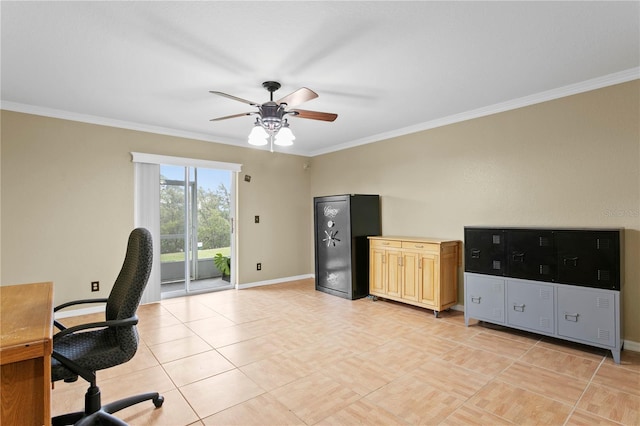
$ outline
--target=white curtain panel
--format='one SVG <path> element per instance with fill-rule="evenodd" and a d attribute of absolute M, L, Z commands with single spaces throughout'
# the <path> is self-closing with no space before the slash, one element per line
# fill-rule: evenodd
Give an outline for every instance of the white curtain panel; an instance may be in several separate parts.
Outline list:
<path fill-rule="evenodd" d="M 160 301 L 161 297 L 160 246 L 160 216 L 159 212 L 160 200 L 160 165 L 146 163 L 134 162 L 134 226 L 147 228 L 151 233 L 153 240 L 153 264 L 148 283 L 140 303 L 148 303 Z"/>

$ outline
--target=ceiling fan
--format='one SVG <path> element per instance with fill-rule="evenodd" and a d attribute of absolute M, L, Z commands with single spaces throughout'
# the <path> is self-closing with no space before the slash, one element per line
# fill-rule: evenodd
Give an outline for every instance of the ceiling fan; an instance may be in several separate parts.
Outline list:
<path fill-rule="evenodd" d="M 249 136 L 249 144 L 260 146 L 270 143 L 273 152 L 273 144 L 284 146 L 292 145 L 295 138 L 285 117 L 289 115 L 309 119 L 332 122 L 337 118 L 337 114 L 291 108 L 318 97 L 317 93 L 305 87 L 299 89 L 276 101 L 273 100 L 273 93 L 281 87 L 281 83 L 274 81 L 266 81 L 262 85 L 270 94 L 270 100 L 262 104 L 217 91 L 210 91 L 210 93 L 231 99 L 257 107 L 257 111 L 235 114 L 211 119 L 210 121 L 217 121 L 244 116 L 257 115 L 254 127 Z"/>

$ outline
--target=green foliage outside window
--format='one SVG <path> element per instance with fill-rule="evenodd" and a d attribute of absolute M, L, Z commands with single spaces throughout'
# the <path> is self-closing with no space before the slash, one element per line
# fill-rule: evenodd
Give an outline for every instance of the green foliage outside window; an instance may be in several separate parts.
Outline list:
<path fill-rule="evenodd" d="M 228 189 L 221 182 L 215 190 L 207 189 L 202 187 L 198 188 L 197 200 L 198 204 L 198 241 L 203 245 L 197 249 L 204 255 L 209 254 L 212 258 L 217 251 L 212 249 L 228 248 L 230 244 L 231 229 L 230 218 L 230 197 Z M 182 236 L 184 232 L 184 218 L 185 200 L 184 187 L 172 185 L 161 185 L 160 200 L 160 229 L 161 235 L 169 235 L 173 234 Z M 184 238 L 161 239 L 161 253 L 164 254 L 184 252 Z"/>

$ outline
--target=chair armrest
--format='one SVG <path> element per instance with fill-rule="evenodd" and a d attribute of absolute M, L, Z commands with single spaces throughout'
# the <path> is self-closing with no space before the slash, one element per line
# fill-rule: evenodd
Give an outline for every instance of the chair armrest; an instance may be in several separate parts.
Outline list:
<path fill-rule="evenodd" d="M 67 307 L 80 304 L 97 303 L 106 303 L 108 299 L 106 298 L 102 298 L 98 299 L 86 299 L 78 300 L 67 302 L 57 306 L 54 308 L 54 312 L 56 312 Z"/>
<path fill-rule="evenodd" d="M 135 325 L 139 322 L 138 317 L 134 315 L 134 316 L 126 319 L 118 320 L 112 320 L 82 324 L 67 328 L 66 328 L 55 334 L 54 334 L 53 338 L 54 342 L 56 339 L 75 332 L 97 328 L 109 328 L 116 327 L 131 326 Z"/>
<path fill-rule="evenodd" d="M 81 304 L 100 303 L 106 303 L 108 299 L 106 298 L 100 298 L 98 299 L 85 299 L 72 301 L 64 303 L 55 307 L 53 311 L 54 313 L 67 307 Z M 57 320 L 54 319 L 53 325 L 60 330 L 64 330 L 68 328 Z"/>

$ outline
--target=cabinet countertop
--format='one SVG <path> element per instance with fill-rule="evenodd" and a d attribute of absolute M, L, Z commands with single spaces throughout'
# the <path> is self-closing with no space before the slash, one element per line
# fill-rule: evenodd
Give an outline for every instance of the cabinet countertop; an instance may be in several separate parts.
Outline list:
<path fill-rule="evenodd" d="M 426 237 L 418 237 L 396 236 L 369 236 L 368 239 L 385 240 L 392 240 L 414 242 L 437 244 L 454 243 L 458 244 L 462 241 L 458 240 L 446 239 Z"/>

